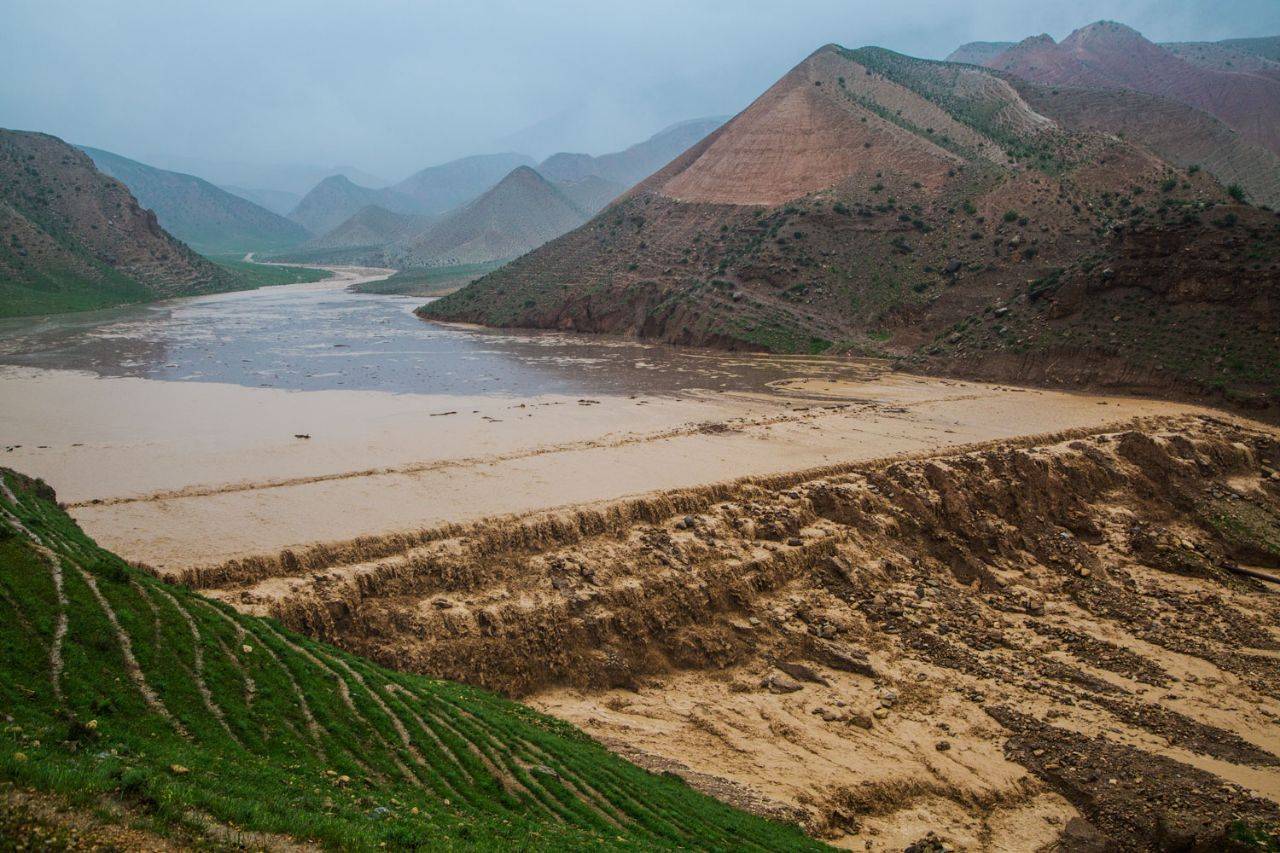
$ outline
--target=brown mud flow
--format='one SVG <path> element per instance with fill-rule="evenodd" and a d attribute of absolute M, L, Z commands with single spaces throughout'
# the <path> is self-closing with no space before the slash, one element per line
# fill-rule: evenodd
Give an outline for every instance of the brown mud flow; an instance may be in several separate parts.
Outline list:
<path fill-rule="evenodd" d="M 1182 415 L 917 455 L 662 493 L 605 506 L 503 519 L 237 561 L 186 573 L 186 581 L 234 604 L 390 665 L 494 688 L 570 720 L 638 762 L 682 775 L 692 784 L 746 808 L 799 820 L 810 832 L 844 846 L 902 847 L 934 832 L 956 845 L 977 849 L 1181 847 L 1212 850 L 1245 827 L 1280 820 L 1280 587 L 1243 573 L 1280 574 L 1280 441 L 1270 428 L 1204 415 Z"/>

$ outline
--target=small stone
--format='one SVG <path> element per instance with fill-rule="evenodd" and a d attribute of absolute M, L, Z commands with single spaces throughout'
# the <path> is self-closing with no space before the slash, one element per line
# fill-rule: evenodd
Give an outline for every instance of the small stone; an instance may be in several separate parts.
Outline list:
<path fill-rule="evenodd" d="M 875 719 L 882 720 L 886 719 L 889 715 L 889 710 L 883 707 L 879 707 L 872 712 Z"/>
<path fill-rule="evenodd" d="M 781 672 L 772 672 L 761 681 L 761 687 L 778 694 L 795 692 L 803 689 L 803 685 L 793 678 Z"/>
<path fill-rule="evenodd" d="M 851 712 L 847 719 L 848 723 L 863 729 L 870 730 L 874 725 L 872 716 L 859 712 Z"/>
<path fill-rule="evenodd" d="M 950 751 L 951 745 L 947 740 L 943 740 L 935 743 L 935 749 L 940 752 Z"/>
<path fill-rule="evenodd" d="M 248 644 L 242 644 L 242 653 L 249 654 L 253 652 L 253 647 Z"/>

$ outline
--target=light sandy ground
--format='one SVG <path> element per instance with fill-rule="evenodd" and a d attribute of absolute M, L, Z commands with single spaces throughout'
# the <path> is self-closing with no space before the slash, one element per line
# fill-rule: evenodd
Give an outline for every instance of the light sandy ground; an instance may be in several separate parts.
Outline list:
<path fill-rule="evenodd" d="M 1140 414 L 1166 414 L 1187 408 L 1163 402 L 1073 395 L 889 374 L 870 381 L 783 380 L 773 394 L 634 398 L 605 396 L 594 402 L 552 395 L 521 399 L 494 396 L 402 395 L 363 391 L 296 392 L 229 385 L 96 377 L 76 372 L 9 368 L 0 372 L 0 462 L 51 482 L 88 532 L 117 553 L 162 569 L 184 568 L 301 545 L 608 499 L 649 491 L 1006 437 L 1100 424 Z"/>

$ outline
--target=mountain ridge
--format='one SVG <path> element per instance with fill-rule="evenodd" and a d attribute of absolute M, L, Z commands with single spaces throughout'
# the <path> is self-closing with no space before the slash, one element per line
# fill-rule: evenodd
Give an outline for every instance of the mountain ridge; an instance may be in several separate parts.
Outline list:
<path fill-rule="evenodd" d="M 1143 230 L 1189 234 L 1154 246 L 1195 245 L 1209 218 L 1226 261 L 1199 265 L 1196 276 L 1219 273 L 1228 283 L 1252 245 L 1275 231 L 1267 217 L 1234 202 L 1205 171 L 1175 166 L 1141 144 L 1055 120 L 1032 107 L 1011 75 L 980 67 L 917 59 L 880 48 L 847 49 L 829 45 L 814 52 L 732 119 L 580 227 L 418 311 L 426 319 L 623 334 L 683 344 L 787 352 L 840 351 L 888 356 L 927 355 L 961 325 L 1000 314 L 1012 302 L 1029 305 L 1036 316 L 1057 297 L 1041 298 L 1042 283 L 1067 270 L 1086 279 L 1122 249 L 1108 235 Z M 1245 335 L 1251 354 L 1234 374 L 1211 376 L 1186 362 L 1179 368 L 1188 388 L 1212 394 L 1220 388 L 1270 401 L 1278 395 L 1275 380 L 1244 366 L 1276 350 L 1267 333 L 1274 311 L 1263 302 L 1259 327 Z M 1147 293 L 1157 314 L 1202 297 L 1193 290 Z M 1124 357 L 1141 362 L 1153 350 L 1160 328 L 1145 326 Z M 1025 339 L 997 337 L 989 357 L 1032 345 Z M 1082 350 L 1104 351 L 1109 341 L 1091 331 L 1080 338 Z M 1212 339 L 1207 337 L 1187 346 L 1211 363 Z M 1260 264 L 1273 269 L 1276 262 L 1264 252 Z M 1241 277 L 1239 300 L 1251 286 Z"/>
<path fill-rule="evenodd" d="M 86 146 L 79 146 L 94 162 L 100 171 L 124 183 L 143 206 L 154 211 L 160 223 L 165 229 L 197 250 L 213 254 L 224 254 L 284 248 L 300 243 L 312 236 L 305 228 L 253 202 L 218 187 L 196 176 L 157 168 L 108 151 Z"/>
<path fill-rule="evenodd" d="M 225 291 L 247 286 L 240 278 L 201 257 L 162 228 L 154 212 L 141 206 L 124 184 L 100 172 L 86 153 L 49 134 L 0 129 L 0 252 L 0 315 L 7 316 L 90 309 L 162 298 Z"/>

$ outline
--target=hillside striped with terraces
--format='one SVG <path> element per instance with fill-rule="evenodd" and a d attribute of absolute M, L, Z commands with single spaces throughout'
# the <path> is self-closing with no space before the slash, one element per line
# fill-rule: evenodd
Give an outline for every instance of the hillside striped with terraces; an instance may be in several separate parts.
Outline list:
<path fill-rule="evenodd" d="M 330 848 L 531 849 L 607 848 L 802 849 L 817 846 L 794 829 L 737 811 L 690 789 L 677 779 L 651 773 L 620 760 L 571 726 L 471 687 L 391 671 L 291 633 L 271 621 L 246 616 L 130 567 L 92 542 L 58 507 L 49 487 L 9 471 L 0 471 L 0 706 L 6 723 L 0 737 L 0 780 L 51 794 L 76 807 L 164 837 L 169 844 L 285 847 L 298 841 Z"/>

